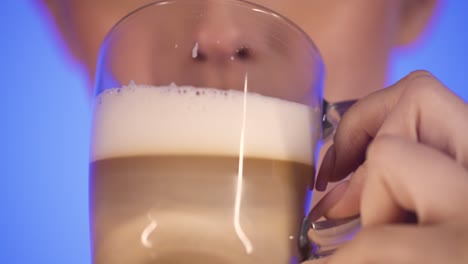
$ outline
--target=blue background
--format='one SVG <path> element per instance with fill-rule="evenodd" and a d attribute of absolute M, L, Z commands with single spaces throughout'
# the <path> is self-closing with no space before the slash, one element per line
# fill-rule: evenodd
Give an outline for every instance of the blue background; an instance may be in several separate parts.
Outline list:
<path fill-rule="evenodd" d="M 86 83 L 82 72 L 70 62 L 53 30 L 48 26 L 43 11 L 31 2 L 24 0 L 8 0 L 2 2 L 2 13 L 0 17 L 0 68 L 1 84 L 0 99 L 1 149 L 0 170 L 0 263 L 52 263 L 83 264 L 90 263 L 90 256 L 88 232 L 87 191 L 87 165 L 88 159 L 90 103 L 85 92 Z M 393 82 L 415 69 L 429 69 L 448 86 L 467 101 L 468 97 L 467 74 L 468 63 L 467 59 L 468 35 L 467 31 L 468 1 L 452 0 L 445 3 L 439 10 L 437 19 L 424 38 L 424 43 L 396 52 L 389 82 Z"/>

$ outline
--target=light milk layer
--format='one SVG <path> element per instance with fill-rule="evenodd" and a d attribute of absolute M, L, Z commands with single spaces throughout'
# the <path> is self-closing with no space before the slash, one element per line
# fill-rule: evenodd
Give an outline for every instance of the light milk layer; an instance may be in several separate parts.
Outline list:
<path fill-rule="evenodd" d="M 244 105 L 244 95 L 243 91 L 227 91 L 215 89 L 171 86 L 157 87 L 138 85 L 131 85 L 121 88 L 107 90 L 98 96 L 95 103 L 91 159 L 94 161 L 108 158 L 149 155 L 206 155 L 235 156 L 239 155 L 244 106 L 246 107 L 244 157 L 285 160 L 294 161 L 313 165 L 315 142 L 319 135 L 318 127 L 320 111 L 301 104 L 250 93 L 246 97 L 246 105 Z"/>

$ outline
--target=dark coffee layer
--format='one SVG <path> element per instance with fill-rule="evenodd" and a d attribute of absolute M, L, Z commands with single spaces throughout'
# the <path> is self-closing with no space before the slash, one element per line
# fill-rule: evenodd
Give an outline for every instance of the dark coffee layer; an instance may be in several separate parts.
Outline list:
<path fill-rule="evenodd" d="M 255 159 L 245 158 L 241 186 L 239 180 L 238 169 L 239 161 L 237 157 L 198 156 L 144 156 L 116 158 L 96 161 L 91 164 L 91 201 L 92 207 L 94 260 L 94 264 L 184 263 L 258 263 L 281 264 L 290 263 L 296 256 L 297 233 L 303 216 L 303 206 L 309 183 L 315 173 L 312 166 L 293 162 L 263 159 Z"/>

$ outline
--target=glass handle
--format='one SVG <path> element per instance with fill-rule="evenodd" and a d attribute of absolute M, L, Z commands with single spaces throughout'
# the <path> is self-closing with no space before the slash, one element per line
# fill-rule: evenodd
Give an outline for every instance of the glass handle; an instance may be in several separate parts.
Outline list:
<path fill-rule="evenodd" d="M 331 254 L 344 243 L 350 240 L 361 228 L 360 215 L 339 219 L 328 219 L 314 222 L 308 217 L 303 220 L 299 236 L 299 248 L 304 261 L 308 260 L 312 260 L 325 257 Z M 345 113 L 358 100 L 350 100 L 333 103 L 324 100 L 322 108 L 323 113 L 322 118 L 322 139 L 326 141 L 330 140 L 334 134 L 342 117 Z"/>
<path fill-rule="evenodd" d="M 360 215 L 339 219 L 330 219 L 313 222 L 308 218 L 304 219 L 299 237 L 299 246 L 303 258 L 302 261 L 318 259 L 331 255 L 334 251 L 353 238 L 361 228 L 361 224 Z"/>
<path fill-rule="evenodd" d="M 328 256 L 345 243 L 353 238 L 361 228 L 361 224 L 360 215 L 343 219 L 333 220 L 326 220 L 312 223 L 310 228 L 309 235 L 311 241 L 312 249 L 311 260 Z"/>

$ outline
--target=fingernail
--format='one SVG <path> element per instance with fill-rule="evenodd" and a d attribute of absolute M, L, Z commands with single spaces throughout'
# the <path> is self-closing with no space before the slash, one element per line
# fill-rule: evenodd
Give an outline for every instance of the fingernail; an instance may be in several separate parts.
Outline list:
<path fill-rule="evenodd" d="M 333 188 L 334 189 L 328 193 L 335 199 L 332 206 L 327 209 L 325 217 L 333 219 L 340 219 L 349 217 L 359 215 L 360 201 L 359 197 L 356 197 L 357 193 L 353 191 L 349 179 L 341 182 Z"/>
<path fill-rule="evenodd" d="M 323 216 L 328 217 L 328 213 L 330 208 L 334 207 L 336 203 L 340 201 L 347 188 L 347 182 L 342 182 L 333 187 L 311 210 L 308 215 L 308 219 L 312 222 L 316 221 Z"/>
<path fill-rule="evenodd" d="M 336 155 L 336 151 L 334 145 L 330 146 L 330 147 L 325 155 L 317 175 L 316 190 L 319 191 L 325 191 L 327 187 L 328 183 L 328 178 L 330 177 L 334 170 Z"/>

